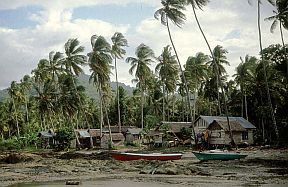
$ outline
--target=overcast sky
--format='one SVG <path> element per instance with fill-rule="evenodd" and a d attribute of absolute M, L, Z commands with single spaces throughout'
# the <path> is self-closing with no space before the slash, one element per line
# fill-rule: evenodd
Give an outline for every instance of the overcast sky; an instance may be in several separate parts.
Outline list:
<path fill-rule="evenodd" d="M 32 70 L 36 68 L 40 59 L 47 58 L 50 51 L 64 51 L 63 47 L 65 42 L 70 38 L 78 38 L 81 45 L 85 46 L 85 54 L 91 50 L 90 41 L 90 37 L 95 34 L 104 36 L 109 42 L 112 35 L 117 31 L 122 33 L 128 41 L 127 56 L 134 56 L 135 49 L 140 43 L 144 43 L 152 48 L 157 56 L 159 56 L 164 46 L 169 44 L 168 36 L 166 28 L 158 21 L 154 19 L 154 12 L 161 7 L 160 0 L 0 0 L 0 89 L 8 88 L 13 80 L 19 81 L 26 74 L 30 74 Z M 247 0 L 212 0 L 204 9 L 204 11 L 197 11 L 199 19 L 210 43 L 213 48 L 217 45 L 223 46 L 228 52 L 227 56 L 231 66 L 226 68 L 230 76 L 235 73 L 235 68 L 240 62 L 239 56 L 244 57 L 246 54 L 258 56 L 259 50 L 257 23 L 257 7 L 256 1 L 249 5 Z M 186 15 L 187 19 L 182 28 L 172 27 L 171 30 L 174 41 L 180 57 L 181 63 L 184 64 L 189 56 L 194 56 L 198 52 L 203 52 L 208 54 L 208 49 L 199 31 L 193 16 L 191 7 L 187 7 Z M 280 43 L 280 36 L 277 28 L 272 35 L 270 29 L 271 22 L 266 22 L 262 21 L 263 47 L 267 47 L 271 44 Z M 118 62 L 119 81 L 132 86 L 131 80 L 134 77 L 129 75 L 128 70 L 131 67 L 122 60 Z M 263 0 L 262 9 L 262 20 L 267 17 L 273 14 L 273 8 Z M 88 67 L 85 67 L 85 73 L 90 74 Z M 110 80 L 116 80 L 113 75 Z M 287 37 L 287 31 L 284 31 L 285 36 Z"/>

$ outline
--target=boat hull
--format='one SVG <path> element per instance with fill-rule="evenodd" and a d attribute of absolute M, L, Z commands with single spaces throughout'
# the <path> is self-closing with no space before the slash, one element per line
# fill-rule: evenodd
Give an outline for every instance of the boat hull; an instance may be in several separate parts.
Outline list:
<path fill-rule="evenodd" d="M 238 153 L 226 152 L 197 152 L 193 151 L 192 153 L 200 160 L 202 161 L 211 160 L 232 160 L 244 158 L 248 155 Z"/>
<path fill-rule="evenodd" d="M 141 160 L 139 159 L 148 160 L 159 160 L 163 161 L 172 160 L 178 160 L 182 158 L 182 154 L 177 153 L 173 154 L 167 154 L 155 153 L 149 154 L 133 153 L 129 153 L 122 152 L 118 153 L 113 153 L 111 154 L 114 159 L 123 161 L 136 160 Z"/>

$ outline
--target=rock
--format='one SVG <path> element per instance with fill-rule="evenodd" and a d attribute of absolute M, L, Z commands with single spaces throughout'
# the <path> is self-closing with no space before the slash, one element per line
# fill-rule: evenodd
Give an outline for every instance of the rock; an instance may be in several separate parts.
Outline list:
<path fill-rule="evenodd" d="M 80 181 L 66 181 L 66 185 L 79 185 L 80 183 Z"/>

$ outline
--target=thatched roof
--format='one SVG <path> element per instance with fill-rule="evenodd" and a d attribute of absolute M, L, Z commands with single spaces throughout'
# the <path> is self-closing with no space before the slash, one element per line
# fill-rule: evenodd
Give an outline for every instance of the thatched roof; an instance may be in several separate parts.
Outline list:
<path fill-rule="evenodd" d="M 181 132 L 181 129 L 184 128 L 189 128 L 191 126 L 191 122 L 161 122 L 161 126 L 163 125 L 167 125 L 169 129 L 169 131 L 176 133 L 177 133 Z"/>
<path fill-rule="evenodd" d="M 229 131 L 228 121 L 227 123 L 227 121 L 215 120 L 208 126 L 208 129 L 211 129 L 214 125 L 218 124 L 224 131 Z M 230 126 L 232 131 L 246 131 L 246 129 L 242 127 L 240 123 L 236 121 L 229 121 Z"/>

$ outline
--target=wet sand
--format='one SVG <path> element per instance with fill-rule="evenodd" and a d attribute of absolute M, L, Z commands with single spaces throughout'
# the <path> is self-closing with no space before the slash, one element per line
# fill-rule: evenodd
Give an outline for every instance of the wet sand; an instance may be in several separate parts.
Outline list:
<path fill-rule="evenodd" d="M 39 154 L 21 153 L 19 163 L 9 164 L 3 162 L 3 158 L 12 153 L 0 153 L 0 161 L 2 159 L 0 166 L 0 187 L 8 186 L 12 184 L 22 183 L 17 187 L 27 187 L 24 183 L 33 183 L 33 185 L 28 184 L 28 186 L 57 186 L 64 186 L 66 180 L 77 180 L 81 181 L 81 186 L 109 186 L 113 187 L 146 186 L 154 187 L 171 186 L 222 186 L 288 186 L 288 149 L 269 149 L 249 148 L 240 150 L 240 151 L 248 155 L 245 159 L 226 161 L 214 161 L 202 162 L 198 161 L 190 151 L 184 153 L 182 160 L 168 161 L 145 161 L 141 160 L 125 162 L 112 159 L 108 153 L 92 152 L 83 151 L 76 153 L 65 154 L 61 153 L 43 153 Z M 38 184 L 32 182 L 40 182 Z"/>

